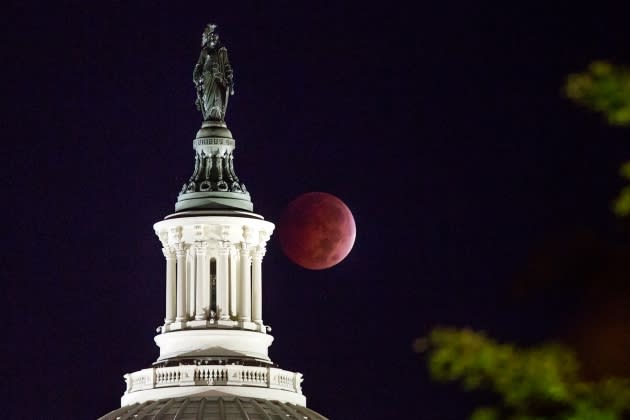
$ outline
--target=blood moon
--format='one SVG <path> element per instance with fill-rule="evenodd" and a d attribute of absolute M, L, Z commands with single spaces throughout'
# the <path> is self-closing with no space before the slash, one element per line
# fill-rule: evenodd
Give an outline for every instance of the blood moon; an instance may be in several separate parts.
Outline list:
<path fill-rule="evenodd" d="M 339 263 L 348 255 L 355 241 L 356 229 L 354 218 L 349 208 L 338 198 L 330 194 L 322 192 L 310 192 L 301 195 L 289 203 L 282 215 L 278 226 L 280 244 L 287 257 L 297 264 L 307 269 L 316 270 L 329 268 Z"/>

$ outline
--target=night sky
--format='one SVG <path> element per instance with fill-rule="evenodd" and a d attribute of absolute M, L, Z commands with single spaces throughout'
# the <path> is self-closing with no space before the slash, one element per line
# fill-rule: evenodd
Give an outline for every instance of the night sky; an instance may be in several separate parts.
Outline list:
<path fill-rule="evenodd" d="M 428 377 L 423 356 L 412 352 L 412 341 L 438 325 L 472 327 L 502 340 L 526 345 L 561 338 L 592 347 L 624 349 L 615 333 L 603 342 L 581 330 L 600 331 L 596 319 L 621 324 L 625 317 L 597 311 L 611 305 L 611 295 L 621 307 L 628 293 L 629 231 L 610 213 L 610 203 L 624 183 L 617 174 L 620 163 L 630 158 L 630 130 L 606 126 L 602 118 L 568 102 L 561 93 L 565 77 L 599 58 L 630 64 L 630 7 L 602 1 L 589 7 L 477 2 L 308 2 L 163 2 L 89 4 L 85 2 L 16 3 L 5 7 L 3 27 L 3 177 L 2 294 L 7 303 L 3 325 L 3 419 L 90 419 L 115 409 L 124 390 L 123 374 L 149 367 L 159 353 L 152 339 L 164 316 L 164 259 L 151 225 L 173 212 L 178 191 L 193 171 L 192 141 L 201 122 L 191 78 L 205 24 L 215 22 L 235 72 L 235 88 L 226 119 L 236 141 L 235 170 L 251 192 L 255 212 L 276 223 L 287 203 L 302 192 L 323 191 L 339 196 L 353 211 L 358 231 L 354 249 L 340 265 L 325 271 L 309 271 L 294 265 L 282 254 L 276 236 L 271 239 L 263 265 L 264 321 L 273 327 L 272 359 L 284 369 L 302 372 L 309 407 L 333 419 L 463 419 L 485 396 L 465 395 L 457 386 L 434 384 Z"/>

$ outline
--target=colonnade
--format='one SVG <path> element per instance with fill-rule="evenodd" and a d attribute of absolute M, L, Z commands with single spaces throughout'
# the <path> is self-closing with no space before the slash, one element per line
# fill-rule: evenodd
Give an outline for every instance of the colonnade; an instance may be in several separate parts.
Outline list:
<path fill-rule="evenodd" d="M 217 240 L 204 240 L 191 243 L 179 242 L 171 246 L 163 242 L 163 251 L 166 261 L 166 297 L 165 324 L 188 321 L 204 321 L 208 320 L 252 322 L 262 326 L 262 260 L 265 253 L 265 247 L 252 245 L 245 242 L 233 244 L 227 241 Z"/>

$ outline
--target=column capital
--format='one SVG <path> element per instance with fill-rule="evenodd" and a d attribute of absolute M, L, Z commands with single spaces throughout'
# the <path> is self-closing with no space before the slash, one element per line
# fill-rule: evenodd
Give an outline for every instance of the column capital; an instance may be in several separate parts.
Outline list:
<path fill-rule="evenodd" d="M 221 255 L 229 255 L 230 253 L 230 243 L 227 241 L 219 241 L 218 244 L 218 254 Z"/>
<path fill-rule="evenodd" d="M 185 255 L 187 251 L 190 247 L 190 245 L 184 242 L 179 242 L 174 245 L 174 246 L 177 257 L 181 257 Z"/>
<path fill-rule="evenodd" d="M 162 250 L 163 254 L 166 259 L 174 259 L 175 257 L 175 252 L 172 247 L 166 246 L 162 248 Z"/>
<path fill-rule="evenodd" d="M 238 246 L 238 251 L 240 252 L 241 256 L 245 256 L 249 255 L 250 245 L 245 242 L 241 242 Z"/>
<path fill-rule="evenodd" d="M 266 253 L 266 247 L 262 246 L 257 246 L 251 250 L 251 256 L 253 260 L 262 260 Z"/>
<path fill-rule="evenodd" d="M 208 242 L 206 241 L 195 241 L 194 246 L 195 246 L 196 254 L 199 255 L 203 255 L 207 252 L 208 248 Z"/>

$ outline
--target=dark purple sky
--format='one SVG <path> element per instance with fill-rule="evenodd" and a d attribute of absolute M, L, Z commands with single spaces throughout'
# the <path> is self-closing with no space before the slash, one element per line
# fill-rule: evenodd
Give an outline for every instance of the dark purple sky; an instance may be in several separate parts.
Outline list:
<path fill-rule="evenodd" d="M 324 191 L 337 195 L 354 211 L 358 237 L 350 257 L 332 270 L 313 272 L 291 265 L 273 237 L 263 267 L 265 321 L 273 327 L 272 359 L 282 367 L 305 373 L 303 385 L 310 407 L 334 419 L 464 419 L 478 399 L 429 380 L 422 357 L 412 352 L 411 341 L 436 325 L 471 326 L 501 339 L 529 344 L 561 335 L 580 309 L 580 290 L 572 283 L 534 289 L 515 299 L 514 283 L 531 272 L 530 257 L 542 249 L 552 253 L 577 237 L 617 243 L 622 239 L 608 205 L 622 185 L 616 169 L 630 154 L 629 131 L 611 127 L 562 98 L 565 74 L 583 69 L 593 58 L 630 63 L 628 12 L 608 1 L 588 7 L 476 2 L 394 3 L 347 2 L 308 6 L 298 2 L 144 2 L 142 7 L 114 1 L 98 7 L 79 1 L 41 4 L 18 2 L 5 8 L 3 69 L 4 227 L 1 268 L 6 299 L 3 370 L 9 418 L 91 419 L 117 407 L 124 388 L 122 374 L 148 367 L 158 356 L 152 337 L 163 318 L 164 261 L 151 225 L 172 212 L 177 193 L 193 169 L 192 140 L 200 124 L 191 77 L 205 23 L 216 22 L 235 71 L 236 95 L 230 99 L 227 121 L 237 141 L 236 171 L 251 192 L 256 212 L 275 223 L 289 200 L 306 191 Z"/>

